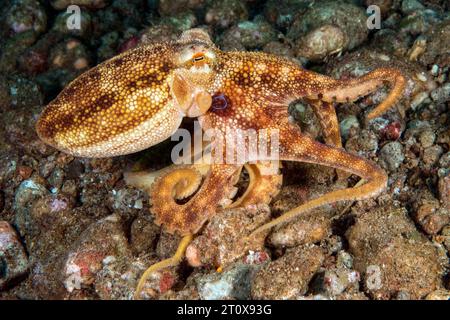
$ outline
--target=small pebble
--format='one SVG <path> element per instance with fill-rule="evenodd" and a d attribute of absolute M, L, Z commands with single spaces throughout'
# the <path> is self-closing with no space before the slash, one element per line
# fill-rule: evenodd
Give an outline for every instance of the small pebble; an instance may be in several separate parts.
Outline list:
<path fill-rule="evenodd" d="M 398 142 L 394 141 L 395 142 L 390 142 L 385 145 L 380 151 L 380 161 L 385 167 L 391 171 L 397 170 L 405 158 L 402 145 Z"/>
<path fill-rule="evenodd" d="M 17 234 L 11 225 L 5 221 L 0 221 L 0 291 L 13 280 L 20 276 L 24 275 L 28 269 L 28 258 L 24 248 L 21 243 Z"/>

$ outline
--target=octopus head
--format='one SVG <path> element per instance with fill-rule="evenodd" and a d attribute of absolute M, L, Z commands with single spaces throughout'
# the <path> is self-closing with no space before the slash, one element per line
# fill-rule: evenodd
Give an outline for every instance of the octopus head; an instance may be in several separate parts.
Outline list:
<path fill-rule="evenodd" d="M 181 111 L 188 117 L 196 117 L 204 113 L 210 108 L 212 99 L 209 90 L 212 84 L 215 75 L 214 68 L 214 64 L 216 63 L 217 49 L 210 39 L 208 34 L 201 29 L 192 29 L 183 33 L 177 43 L 177 49 L 173 59 L 178 68 L 174 71 L 171 83 L 171 91 Z"/>

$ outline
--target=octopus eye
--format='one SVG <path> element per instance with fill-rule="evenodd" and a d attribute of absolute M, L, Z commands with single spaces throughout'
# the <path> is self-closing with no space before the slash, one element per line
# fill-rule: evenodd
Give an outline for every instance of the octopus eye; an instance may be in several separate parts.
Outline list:
<path fill-rule="evenodd" d="M 204 53 L 198 53 L 194 55 L 192 61 L 194 62 L 192 63 L 197 63 L 202 61 L 206 58 L 205 57 Z"/>

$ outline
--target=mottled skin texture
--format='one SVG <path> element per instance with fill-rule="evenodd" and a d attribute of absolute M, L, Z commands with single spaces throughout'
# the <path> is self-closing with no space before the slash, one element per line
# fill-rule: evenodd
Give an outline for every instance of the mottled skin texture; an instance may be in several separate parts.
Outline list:
<path fill-rule="evenodd" d="M 358 200 L 376 196 L 386 187 L 387 177 L 384 171 L 370 161 L 349 153 L 342 149 L 338 123 L 333 103 L 353 101 L 375 90 L 386 83 L 392 88 L 388 97 L 368 114 L 369 119 L 377 117 L 393 105 L 403 94 L 406 81 L 399 70 L 385 68 L 375 70 L 360 78 L 344 80 L 336 80 L 304 69 L 290 61 L 270 54 L 251 52 L 222 52 L 214 46 L 205 32 L 195 29 L 184 33 L 178 42 L 151 45 L 130 50 L 90 70 L 71 83 L 44 111 L 37 124 L 37 132 L 43 140 L 61 150 L 78 156 L 95 157 L 107 157 L 136 152 L 156 144 L 170 136 L 178 127 L 183 116 L 198 117 L 203 130 L 214 129 L 223 134 L 240 129 L 264 129 L 279 136 L 279 157 L 269 156 L 247 157 L 245 161 L 262 161 L 247 167 L 254 174 L 270 160 L 300 161 L 325 165 L 360 176 L 366 182 L 356 187 L 334 191 L 304 204 L 256 230 L 260 232 L 315 207 L 342 200 Z M 202 174 L 193 167 L 174 168 L 156 178 L 132 175 L 128 182 L 150 190 L 156 221 L 170 231 L 185 235 L 195 234 L 216 211 L 220 203 L 229 196 L 243 163 L 209 165 L 203 182 L 195 195 L 185 204 L 178 204 L 174 198 L 184 198 L 194 193 L 200 183 Z M 325 144 L 320 143 L 303 134 L 298 126 L 289 121 L 287 107 L 289 103 L 300 98 L 309 101 L 318 116 L 323 129 Z M 276 193 L 281 182 L 280 176 L 276 173 L 271 176 L 251 175 L 253 182 L 242 199 L 235 202 L 240 205 L 270 201 L 270 196 Z M 218 158 L 225 151 L 219 148 L 214 150 L 213 155 Z"/>
<path fill-rule="evenodd" d="M 42 139 L 64 151 L 78 156 L 97 157 L 111 156 L 129 153 L 147 147 L 150 140 L 156 143 L 168 135 L 180 124 L 181 120 L 178 110 L 172 107 L 168 75 L 175 67 L 172 61 L 166 59 L 165 55 L 170 54 L 171 46 L 164 43 L 149 47 L 141 47 L 125 55 L 120 55 L 98 66 L 83 74 L 64 89 L 61 93 L 44 111 L 37 125 L 37 130 Z"/>

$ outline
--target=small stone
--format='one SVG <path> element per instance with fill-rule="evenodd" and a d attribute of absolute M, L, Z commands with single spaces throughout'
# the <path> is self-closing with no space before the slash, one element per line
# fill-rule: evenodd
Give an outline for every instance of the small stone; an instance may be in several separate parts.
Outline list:
<path fill-rule="evenodd" d="M 180 236 L 176 234 L 171 234 L 167 232 L 162 229 L 156 248 L 156 255 L 161 259 L 166 259 L 172 257 L 175 253 L 181 240 Z"/>
<path fill-rule="evenodd" d="M 202 7 L 204 6 L 205 0 L 180 0 L 176 1 L 170 0 L 158 0 L 158 12 L 163 16 L 172 16 L 184 12 L 189 9 L 193 10 L 198 9 L 203 9 Z"/>
<path fill-rule="evenodd" d="M 236 299 L 240 300 L 249 299 L 250 297 L 251 286 L 252 280 L 259 267 L 255 267 L 247 264 L 237 263 L 237 264 L 222 272 L 214 272 L 206 275 L 197 280 L 197 288 L 200 298 L 204 300 L 223 300 Z"/>
<path fill-rule="evenodd" d="M 59 189 L 61 188 L 64 181 L 65 175 L 65 173 L 63 169 L 56 167 L 51 173 L 48 179 L 48 182 L 55 188 Z"/>
<path fill-rule="evenodd" d="M 350 269 L 353 267 L 353 257 L 347 252 L 343 250 L 341 250 L 338 252 L 337 259 L 337 265 L 343 267 Z"/>
<path fill-rule="evenodd" d="M 284 226 L 274 231 L 268 238 L 268 242 L 275 247 L 294 247 L 300 245 L 319 242 L 331 233 L 331 219 L 329 215 L 325 213 L 316 212 L 312 212 L 309 214 L 299 217 L 285 226 Z"/>
<path fill-rule="evenodd" d="M 248 12 L 244 2 L 237 0 L 225 0 L 223 1 L 211 1 L 208 6 L 206 10 L 205 18 L 205 22 L 209 25 L 223 29 L 227 28 L 235 24 L 240 21 L 248 20 Z"/>
<path fill-rule="evenodd" d="M 284 56 L 290 58 L 294 57 L 294 53 L 291 47 L 288 43 L 283 43 L 279 41 L 272 41 L 268 43 L 263 47 L 263 51 L 267 53 L 276 55 L 280 56 Z"/>
<path fill-rule="evenodd" d="M 332 54 L 355 48 L 367 39 L 368 31 L 366 23 L 367 18 L 364 10 L 360 7 L 347 2 L 335 1 L 321 1 L 311 3 L 305 11 L 298 14 L 287 32 L 287 36 L 297 42 L 297 54 L 311 60 L 318 61 Z"/>
<path fill-rule="evenodd" d="M 56 70 L 63 70 L 65 71 L 58 74 L 59 85 L 63 87 L 83 72 L 89 69 L 92 60 L 90 51 L 82 42 L 74 38 L 69 38 L 51 48 L 49 55 L 49 71 Z"/>
<path fill-rule="evenodd" d="M 434 235 L 438 233 L 444 226 L 450 223 L 450 212 L 448 209 L 440 208 L 435 212 L 426 217 L 421 223 L 420 223 L 422 227 L 427 234 Z"/>
<path fill-rule="evenodd" d="M 237 44 L 249 50 L 261 48 L 270 42 L 276 40 L 277 33 L 269 23 L 261 19 L 256 19 L 253 21 L 247 21 L 241 22 L 227 30 L 223 35 L 221 41 L 221 45 L 224 50 L 235 48 Z"/>
<path fill-rule="evenodd" d="M 36 200 L 33 204 L 30 211 L 30 215 L 33 220 L 33 222 L 43 228 L 50 228 L 58 223 L 61 223 L 60 219 L 63 219 L 66 214 L 69 214 L 70 210 L 74 205 L 74 200 L 67 197 L 63 195 L 47 195 Z"/>
<path fill-rule="evenodd" d="M 281 1 L 275 0 L 269 0 L 265 3 L 264 14 L 266 18 L 272 25 L 276 25 L 279 29 L 284 30 L 288 28 L 292 23 L 295 19 L 297 14 L 301 12 L 306 10 L 310 4 L 310 0 L 285 0 Z"/>
<path fill-rule="evenodd" d="M 366 157 L 369 157 L 375 154 L 378 148 L 378 139 L 374 132 L 370 130 L 363 129 L 358 135 L 353 136 L 348 139 L 345 145 L 345 149 L 356 154 Z"/>
<path fill-rule="evenodd" d="M 439 145 L 433 145 L 433 146 L 426 148 L 423 153 L 422 160 L 423 158 L 423 163 L 427 166 L 431 166 L 436 164 L 443 152 L 443 148 Z"/>
<path fill-rule="evenodd" d="M 438 185 L 439 194 L 439 198 L 441 202 L 447 210 L 450 210 L 450 175 L 446 175 L 448 176 L 441 177 L 439 180 Z"/>
<path fill-rule="evenodd" d="M 360 126 L 359 122 L 356 116 L 352 115 L 349 115 L 342 119 L 342 120 L 339 125 L 340 127 L 341 136 L 345 139 L 347 139 L 349 135 L 350 130 L 353 128 L 359 128 Z"/>
<path fill-rule="evenodd" d="M 40 199 L 49 194 L 48 190 L 36 179 L 29 179 L 22 182 L 17 189 L 15 194 L 14 201 L 15 214 L 14 218 L 14 222 L 18 229 L 19 233 L 23 236 L 29 232 L 34 228 L 30 219 L 30 208 L 36 199 Z"/>
<path fill-rule="evenodd" d="M 224 268 L 228 265 L 244 256 L 250 251 L 263 251 L 264 247 L 264 242 L 267 232 L 262 232 L 247 240 L 246 237 L 254 230 L 270 220 L 270 210 L 267 205 L 251 205 L 246 207 L 224 210 L 216 214 L 210 221 L 201 235 L 196 238 L 188 247 L 186 251 L 186 257 L 188 262 L 194 266 L 204 265 Z"/>
<path fill-rule="evenodd" d="M 13 227 L 7 221 L 0 221 L 0 292 L 3 289 L 14 280 L 26 273 L 28 269 L 28 258 L 24 249 Z"/>
<path fill-rule="evenodd" d="M 435 89 L 430 93 L 430 97 L 437 103 L 445 103 L 445 102 L 450 100 L 450 83 L 445 83 L 442 85 Z"/>
<path fill-rule="evenodd" d="M 301 128 L 302 132 L 304 132 L 315 138 L 319 136 L 320 130 L 320 125 L 316 115 L 309 104 L 308 104 L 301 101 L 294 103 L 290 109 L 290 115 L 297 121 Z"/>
<path fill-rule="evenodd" d="M 163 17 L 159 22 L 160 25 L 172 25 L 177 31 L 181 32 L 185 31 L 194 27 L 198 24 L 196 16 L 192 13 L 192 12 L 188 11 L 186 12 L 182 12 L 176 15 L 172 15 L 167 17 Z"/>
<path fill-rule="evenodd" d="M 444 67 L 449 65 L 450 59 L 449 51 L 450 43 L 450 21 L 446 18 L 442 23 L 438 23 L 434 24 L 432 28 L 426 34 L 427 40 L 426 50 L 422 56 L 420 56 L 419 61 L 424 65 L 438 65 L 441 72 Z M 447 97 L 449 89 L 447 84 L 445 91 L 447 91 Z M 446 78 L 441 76 L 442 82 L 444 82 Z"/>
<path fill-rule="evenodd" d="M 450 152 L 446 152 L 448 153 L 443 154 L 440 159 L 439 162 L 439 166 L 443 168 L 450 168 Z"/>
<path fill-rule="evenodd" d="M 123 188 L 118 190 L 113 190 L 109 198 L 109 200 L 113 209 L 118 212 L 123 216 L 135 216 L 140 209 L 135 208 L 141 206 L 142 206 L 142 199 L 144 195 L 143 191 L 137 189 L 129 188 Z"/>
<path fill-rule="evenodd" d="M 324 238 L 323 244 L 324 244 L 327 251 L 327 252 L 331 254 L 339 252 L 344 248 L 344 241 L 345 241 L 341 236 L 335 235 L 333 235 L 329 237 L 325 239 Z"/>
<path fill-rule="evenodd" d="M 51 3 L 52 7 L 56 9 L 57 10 L 62 10 L 67 8 L 68 6 L 73 5 L 81 6 L 93 9 L 97 9 L 102 8 L 109 4 L 110 0 L 52 0 Z"/>
<path fill-rule="evenodd" d="M 252 285 L 251 293 L 252 299 L 295 299 L 305 294 L 308 289 L 308 285 L 313 276 L 324 261 L 325 257 L 323 250 L 316 246 L 300 246 L 286 252 L 282 257 L 270 263 L 261 269 L 257 274 Z"/>
<path fill-rule="evenodd" d="M 51 172 L 55 167 L 56 165 L 55 161 L 51 160 L 47 161 L 43 162 L 45 163 L 40 164 L 39 168 L 39 172 L 40 176 L 45 177 L 43 178 L 48 178 Z"/>
<path fill-rule="evenodd" d="M 403 162 L 405 157 L 401 143 L 394 141 L 395 142 L 390 142 L 383 146 L 383 147 L 380 151 L 380 160 L 383 166 L 391 171 L 396 171 Z"/>
<path fill-rule="evenodd" d="M 157 239 L 159 235 L 160 231 L 160 227 L 153 223 L 153 221 L 149 216 L 147 212 L 139 216 L 131 223 L 130 240 L 131 248 L 134 254 L 137 255 L 148 252 L 155 247 Z"/>
<path fill-rule="evenodd" d="M 178 40 L 180 33 L 172 24 L 156 24 L 158 25 L 151 26 L 147 28 L 141 32 L 140 40 L 140 44 L 148 44 L 158 42 L 171 40 L 175 41 Z"/>
<path fill-rule="evenodd" d="M 65 181 L 61 188 L 61 192 L 69 196 L 76 197 L 78 193 L 77 186 L 75 182 L 75 181 L 70 179 Z"/>
<path fill-rule="evenodd" d="M 33 171 L 34 170 L 30 167 L 26 166 L 19 166 L 17 169 L 19 175 L 23 180 L 28 179 L 31 175 Z"/>
<path fill-rule="evenodd" d="M 10 102 L 11 106 L 18 108 L 24 107 L 28 108 L 32 106 L 38 106 L 42 105 L 43 101 L 43 95 L 37 83 L 26 78 L 18 77 L 14 77 L 9 79 L 8 83 L 9 85 L 9 94 Z"/>
<path fill-rule="evenodd" d="M 436 137 L 435 133 L 431 130 L 425 130 L 420 133 L 418 138 L 420 143 L 423 148 L 427 148 L 432 146 L 434 144 Z"/>
<path fill-rule="evenodd" d="M 396 296 L 395 299 L 398 300 L 411 300 L 411 297 L 409 293 L 404 291 L 399 291 Z"/>
<path fill-rule="evenodd" d="M 6 14 L 6 25 L 12 32 L 17 33 L 22 33 L 27 31 L 31 31 L 35 33 L 35 34 L 39 34 L 45 31 L 47 24 L 47 16 L 45 10 L 40 3 L 36 0 L 24 0 L 20 1 L 15 1 L 13 5 L 9 8 Z"/>
<path fill-rule="evenodd" d="M 432 292 L 426 296 L 426 300 L 442 300 L 449 301 L 450 299 L 450 291 L 448 290 L 444 290 L 440 289 L 442 290 L 437 290 Z"/>
<path fill-rule="evenodd" d="M 298 41 L 297 50 L 296 55 L 313 61 L 319 61 L 329 55 L 343 51 L 347 43 L 347 39 L 345 34 L 339 27 L 332 25 L 324 25 L 308 33 L 307 36 Z"/>
<path fill-rule="evenodd" d="M 432 67 L 431 72 L 433 76 L 438 76 L 439 72 L 440 69 L 438 65 L 434 64 Z"/>
<path fill-rule="evenodd" d="M 332 268 L 321 273 L 316 277 L 312 284 L 313 292 L 325 295 L 329 297 L 335 297 L 341 294 L 351 286 L 355 286 L 359 284 L 360 276 L 358 272 L 356 271 L 344 268 Z"/>
<path fill-rule="evenodd" d="M 416 210 L 413 215 L 414 219 L 423 229 L 427 234 L 434 235 L 438 234 L 439 232 L 446 224 L 450 223 L 450 212 L 445 206 L 445 202 L 443 206 L 441 206 L 439 201 L 429 192 L 423 192 L 418 200 L 413 207 L 417 209 Z"/>
<path fill-rule="evenodd" d="M 402 3 L 401 7 L 401 11 L 405 14 L 408 14 L 425 9 L 425 7 L 417 0 L 403 0 Z"/>
<path fill-rule="evenodd" d="M 437 24 L 442 21 L 437 12 L 429 9 L 427 10 L 420 10 L 412 12 L 407 15 L 400 21 L 399 25 L 400 29 L 399 31 L 403 33 L 409 33 L 416 36 L 421 34 L 425 34 L 429 32 L 433 26 L 433 25 Z"/>
<path fill-rule="evenodd" d="M 400 138 L 402 131 L 402 126 L 400 122 L 399 121 L 395 121 L 390 123 L 385 127 L 383 134 L 384 132 L 384 138 L 386 138 L 388 140 L 396 140 Z"/>

